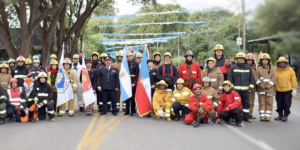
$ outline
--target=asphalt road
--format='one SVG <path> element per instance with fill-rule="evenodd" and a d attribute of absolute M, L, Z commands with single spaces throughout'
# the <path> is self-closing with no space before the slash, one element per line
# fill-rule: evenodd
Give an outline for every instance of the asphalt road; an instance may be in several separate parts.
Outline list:
<path fill-rule="evenodd" d="M 0 143 L 1 150 L 31 149 L 52 150 L 94 149 L 113 150 L 154 150 L 152 149 L 160 150 L 207 149 L 211 150 L 224 149 L 239 150 L 237 149 L 250 150 L 258 150 L 262 149 L 267 150 L 299 150 L 300 146 L 299 142 L 300 136 L 299 123 L 300 125 L 300 93 L 293 100 L 292 113 L 289 117 L 289 121 L 285 123 L 272 120 L 277 116 L 275 99 L 274 102 L 273 113 L 271 122 L 262 122 L 258 119 L 253 120 L 253 123 L 249 123 L 243 122 L 244 127 L 240 128 L 236 127 L 234 123 L 231 125 L 219 124 L 221 125 L 209 124 L 202 124 L 197 129 L 185 124 L 182 120 L 177 122 L 175 121 L 168 122 L 163 119 L 158 120 L 154 117 L 150 118 L 146 117 L 140 118 L 137 114 L 133 117 L 120 115 L 116 117 L 110 113 L 105 116 L 101 116 L 94 111 L 94 116 L 83 116 L 83 113 L 76 111 L 74 117 L 56 117 L 55 123 L 47 120 L 34 123 L 6 123 L 0 127 Z M 258 118 L 258 102 L 257 98 L 254 110 L 254 115 Z"/>

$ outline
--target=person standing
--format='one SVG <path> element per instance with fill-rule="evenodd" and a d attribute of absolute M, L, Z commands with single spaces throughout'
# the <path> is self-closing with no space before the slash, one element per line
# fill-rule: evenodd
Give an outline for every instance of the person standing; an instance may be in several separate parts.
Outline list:
<path fill-rule="evenodd" d="M 16 63 L 15 59 L 11 58 L 8 60 L 8 64 L 10 69 L 8 73 L 9 74 L 11 74 L 11 72 L 16 65 Z"/>
<path fill-rule="evenodd" d="M 139 71 L 139 67 L 138 63 L 133 60 L 134 55 L 130 52 L 127 53 L 128 61 L 128 66 L 130 74 L 131 80 L 132 93 L 132 97 L 126 100 L 126 111 L 124 115 L 129 115 L 129 114 L 133 117 L 135 112 L 136 114 L 135 101 L 136 86 L 138 79 Z"/>
<path fill-rule="evenodd" d="M 136 61 L 140 66 L 142 59 L 142 52 L 141 54 L 140 52 L 136 54 Z"/>
<path fill-rule="evenodd" d="M 159 52 L 155 52 L 153 55 L 154 64 L 153 67 L 154 68 L 158 69 L 160 65 L 161 66 L 162 65 L 161 60 L 161 54 Z"/>
<path fill-rule="evenodd" d="M 73 57 L 73 62 L 72 67 L 71 69 L 76 73 L 77 77 L 77 81 L 78 81 L 77 85 L 77 89 L 75 95 L 75 102 L 76 100 L 80 111 L 83 112 L 83 104 L 84 106 L 83 100 L 83 96 L 81 80 L 82 65 L 79 62 L 79 56 L 78 54 L 74 54 Z"/>
<path fill-rule="evenodd" d="M 218 93 L 218 94 L 222 94 L 223 90 L 222 83 L 224 82 L 224 78 L 223 74 L 220 70 L 220 69 L 216 67 L 216 60 L 212 57 L 211 57 L 206 60 L 207 67 L 208 68 L 203 71 L 201 77 L 203 81 L 204 76 L 205 77 L 209 77 L 211 81 L 210 86 L 211 87 L 215 89 Z"/>
<path fill-rule="evenodd" d="M 178 74 L 177 69 L 175 65 L 173 65 L 171 61 L 172 57 L 171 53 L 167 52 L 164 55 L 164 57 L 165 63 L 158 68 L 157 74 L 156 78 L 159 80 L 163 80 L 168 84 L 168 88 L 172 90 L 173 92 L 174 88 L 174 85 L 178 78 Z"/>
<path fill-rule="evenodd" d="M 103 104 L 102 95 L 102 91 L 97 90 L 98 94 L 97 92 L 97 98 L 98 112 L 101 112 L 103 109 Z M 100 61 L 96 67 L 97 73 L 98 71 L 99 70 L 101 66 L 105 66 L 105 61 L 106 57 L 107 57 L 109 56 L 105 53 L 102 53 L 100 56 Z M 109 106 L 110 109 L 110 106 L 111 102 L 108 102 Z M 93 57 L 95 57 L 94 54 Z"/>
<path fill-rule="evenodd" d="M 17 59 L 17 66 L 13 68 L 13 71 L 12 69 L 11 75 L 12 77 L 17 79 L 18 81 L 18 87 L 24 87 L 23 82 L 24 84 L 24 79 L 27 78 L 28 73 L 29 69 L 29 68 L 25 66 L 24 61 L 25 63 L 25 58 L 23 56 L 19 56 Z"/>
<path fill-rule="evenodd" d="M 254 91 L 250 91 L 249 95 L 250 95 L 249 99 L 250 105 L 250 119 L 257 119 L 255 118 L 257 117 L 253 116 L 253 112 L 255 97 L 255 90 L 257 89 L 256 85 L 255 83 L 254 85 Z M 255 76 L 256 72 L 256 65 L 254 60 L 254 56 L 253 53 L 248 53 L 246 56 L 246 63 L 251 67 L 253 75 Z M 256 83 L 257 79 L 255 78 L 254 77 L 254 82 Z"/>
<path fill-rule="evenodd" d="M 30 58 L 26 58 L 28 59 L 25 59 L 25 63 L 26 67 L 28 67 L 30 70 L 32 65 L 32 60 Z"/>
<path fill-rule="evenodd" d="M 10 70 L 7 64 L 3 63 L 0 65 L 0 72 L 1 70 L 0 77 L 0 86 L 4 89 L 6 90 L 10 88 L 10 79 L 12 78 L 11 74 L 8 74 L 9 70 Z"/>
<path fill-rule="evenodd" d="M 78 81 L 76 73 L 72 70 L 70 68 L 72 63 L 70 58 L 65 58 L 63 62 L 63 64 L 64 68 L 67 73 L 70 84 L 70 86 L 71 86 L 73 90 L 73 94 L 75 94 L 76 93 Z M 68 101 L 69 112 L 69 116 L 72 117 L 75 115 L 74 112 L 74 99 L 72 99 Z M 66 104 L 63 104 L 59 106 L 59 115 L 57 116 L 61 117 L 64 116 L 66 109 Z"/>
<path fill-rule="evenodd" d="M 232 65 L 232 62 L 230 58 L 225 58 L 225 62 L 223 66 L 219 68 L 223 73 L 224 77 L 224 80 L 227 80 L 227 75 L 229 70 Z"/>
<path fill-rule="evenodd" d="M 274 70 L 271 66 L 271 58 L 269 54 L 263 53 L 260 57 L 260 61 L 262 65 L 258 67 L 256 72 L 255 74 L 255 78 L 257 86 L 257 90 L 259 102 L 259 109 L 260 117 L 261 121 L 265 121 L 269 122 L 271 120 L 273 105 L 273 98 L 275 93 L 275 89 L 274 87 L 276 83 L 276 74 Z"/>
<path fill-rule="evenodd" d="M 107 57 L 105 60 L 105 66 L 101 66 L 99 70 L 97 72 L 97 89 L 100 91 L 102 91 L 103 107 L 103 112 L 102 110 L 101 115 L 106 115 L 108 108 L 107 103 L 108 105 L 108 101 L 112 103 L 112 113 L 115 117 L 118 114 L 116 102 L 116 90 L 117 92 L 120 88 L 119 81 L 119 73 L 118 68 L 111 65 L 111 57 Z"/>
<path fill-rule="evenodd" d="M 38 59 L 34 59 L 33 62 L 34 63 L 32 68 L 28 71 L 28 77 L 31 77 L 33 80 L 35 85 L 38 81 L 37 80 L 38 77 L 37 77 L 40 72 L 45 72 L 45 71 L 40 65 L 40 60 Z"/>
<path fill-rule="evenodd" d="M 214 57 L 216 61 L 216 67 L 218 68 L 223 66 L 225 62 L 224 51 L 224 47 L 220 44 L 216 44 L 218 45 L 215 45 L 214 49 L 215 55 Z"/>
<path fill-rule="evenodd" d="M 251 120 L 249 115 L 250 111 L 249 94 L 252 90 L 253 93 L 254 89 L 254 78 L 251 67 L 249 65 L 245 64 L 246 55 L 244 53 L 240 52 L 236 54 L 235 58 L 237 61 L 237 63 L 232 66 L 229 70 L 228 75 L 228 80 L 232 83 L 232 87 L 233 87 L 235 91 L 237 91 L 240 96 L 242 100 L 243 111 L 243 115 L 244 119 L 243 120 L 249 123 L 252 123 L 252 120 Z"/>
<path fill-rule="evenodd" d="M 48 74 L 47 83 L 52 87 L 53 91 L 53 95 L 54 107 L 57 108 L 57 95 L 56 80 L 59 69 L 58 66 L 58 62 L 56 60 L 52 60 L 50 64 L 50 69 L 49 67 Z"/>
<path fill-rule="evenodd" d="M 187 51 L 185 56 L 186 60 L 186 62 L 184 62 L 179 66 L 178 73 L 179 78 L 182 78 L 185 82 L 185 87 L 189 87 L 187 88 L 192 89 L 193 85 L 197 83 L 200 84 L 201 84 L 201 71 L 199 66 L 198 63 L 194 62 L 193 61 L 194 56 L 192 51 L 188 50 L 190 51 Z"/>
<path fill-rule="evenodd" d="M 123 53 L 124 52 L 120 51 L 116 54 L 117 61 L 114 63 L 113 62 L 113 66 L 118 68 L 119 74 L 120 72 L 122 62 L 123 54 Z M 119 112 L 121 110 L 122 113 L 124 108 L 126 109 L 126 103 L 120 103 L 120 90 L 118 90 L 117 93 L 117 100 L 116 104 L 117 102 L 117 108 Z"/>
<path fill-rule="evenodd" d="M 94 93 L 94 94 L 96 93 L 97 79 L 97 73 L 96 69 L 92 68 L 92 60 L 90 59 L 86 59 L 85 62 L 88 72 L 92 86 Z M 86 107 L 86 114 L 87 116 L 91 116 L 92 114 L 93 107 L 94 103 L 91 104 Z"/>
<path fill-rule="evenodd" d="M 55 54 L 51 54 L 50 57 L 50 63 L 55 60 L 56 62 L 57 60 L 57 56 Z M 49 72 L 52 65 L 50 64 L 47 68 L 47 72 Z"/>
<path fill-rule="evenodd" d="M 96 69 L 99 63 L 98 61 L 99 57 L 99 53 L 95 51 L 92 53 L 92 68 L 95 69 Z"/>
<path fill-rule="evenodd" d="M 276 94 L 277 110 L 276 110 L 279 115 L 276 119 L 275 117 L 274 120 L 278 121 L 282 121 L 284 122 L 288 121 L 288 117 L 291 113 L 290 109 L 292 102 L 292 97 L 296 96 L 298 86 L 294 70 L 290 67 L 288 63 L 290 62 L 283 57 L 281 57 L 276 61 L 277 65 L 275 71 L 277 79 L 275 87 Z"/>
<path fill-rule="evenodd" d="M 155 68 L 153 68 L 153 63 L 154 61 L 150 59 L 147 62 L 149 71 L 149 75 L 151 88 L 151 104 L 153 105 L 153 96 L 155 91 L 155 86 L 157 82 L 156 76 L 157 72 L 157 69 Z M 152 107 L 151 113 L 147 116 L 152 117 L 153 115 L 153 106 Z"/>

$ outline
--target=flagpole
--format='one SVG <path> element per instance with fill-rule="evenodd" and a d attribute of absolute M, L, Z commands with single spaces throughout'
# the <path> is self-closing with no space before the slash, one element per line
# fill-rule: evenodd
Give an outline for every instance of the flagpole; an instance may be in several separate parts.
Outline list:
<path fill-rule="evenodd" d="M 178 35 L 178 69 L 179 67 L 179 33 Z"/>

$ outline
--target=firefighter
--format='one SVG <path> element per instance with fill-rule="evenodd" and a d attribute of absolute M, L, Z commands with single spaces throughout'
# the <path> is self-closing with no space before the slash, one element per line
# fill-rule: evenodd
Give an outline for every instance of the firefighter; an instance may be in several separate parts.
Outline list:
<path fill-rule="evenodd" d="M 102 92 L 103 105 L 103 109 L 101 113 L 101 115 L 106 115 L 108 108 L 107 103 L 108 105 L 108 101 L 111 102 L 112 106 L 112 113 L 115 117 L 118 114 L 116 102 L 116 90 L 117 92 L 120 88 L 119 81 L 119 75 L 118 68 L 111 65 L 111 57 L 106 57 L 105 62 L 105 66 L 101 66 L 99 70 L 97 72 L 97 89 Z"/>
<path fill-rule="evenodd" d="M 9 97 L 5 89 L 1 88 L 1 85 L 0 88 L 0 125 L 1 125 L 5 123 L 5 119 L 7 111 L 6 112 L 7 107 L 11 107 L 11 108 L 15 109 L 17 108 L 13 105 L 11 103 L 9 99 Z"/>
<path fill-rule="evenodd" d="M 50 67 L 47 74 L 48 74 L 47 80 L 48 84 L 52 87 L 53 91 L 53 98 L 54 106 L 56 109 L 57 101 L 57 95 L 56 80 L 58 73 L 59 69 L 58 62 L 56 60 L 52 60 L 50 64 Z M 55 115 L 57 115 L 56 113 L 55 111 Z"/>
<path fill-rule="evenodd" d="M 246 55 L 244 53 L 240 52 L 236 54 L 235 58 L 237 61 L 237 63 L 232 66 L 229 70 L 228 75 L 228 80 L 231 82 L 234 89 L 234 90 L 238 92 L 242 100 L 243 112 L 243 120 L 249 123 L 252 123 L 252 119 L 251 121 L 249 114 L 250 113 L 249 94 L 251 91 L 254 92 L 254 79 L 251 67 L 249 65 L 245 64 Z"/>
<path fill-rule="evenodd" d="M 140 52 L 136 54 L 136 61 L 140 66 L 142 59 L 142 52 L 141 54 Z"/>
<path fill-rule="evenodd" d="M 229 70 L 232 65 L 232 62 L 230 58 L 225 58 L 225 62 L 223 66 L 219 68 L 223 73 L 224 77 L 224 80 L 227 80 L 227 75 Z"/>
<path fill-rule="evenodd" d="M 161 54 L 159 52 L 155 52 L 153 55 L 154 64 L 153 67 L 154 68 L 158 69 L 160 65 L 161 66 L 162 65 L 161 60 Z"/>
<path fill-rule="evenodd" d="M 171 90 L 167 90 L 168 84 L 163 80 L 160 81 L 156 83 L 156 89 L 153 98 L 153 109 L 157 119 L 161 119 L 161 117 L 165 117 L 167 121 L 171 121 L 171 113 L 170 115 L 171 109 L 171 104 L 172 92 Z"/>
<path fill-rule="evenodd" d="M 224 47 L 220 44 L 216 44 L 218 45 L 215 45 L 214 49 L 215 55 L 214 57 L 216 61 L 216 67 L 218 68 L 223 66 L 225 62 L 224 51 Z"/>
<path fill-rule="evenodd" d="M 102 93 L 101 91 L 97 90 L 98 94 L 97 92 L 97 98 L 98 112 L 101 112 L 103 110 Z M 99 70 L 101 66 L 105 66 L 105 58 L 109 56 L 105 53 L 102 53 L 100 56 L 100 62 L 97 66 L 96 69 L 98 73 L 98 69 Z M 110 110 L 110 106 L 111 102 L 108 102 L 109 108 Z"/>
<path fill-rule="evenodd" d="M 8 64 L 11 71 L 16 65 L 16 63 L 15 59 L 11 58 L 8 60 Z"/>
<path fill-rule="evenodd" d="M 122 62 L 123 54 L 123 53 L 124 52 L 120 51 L 116 54 L 117 61 L 113 64 L 113 66 L 118 68 L 119 74 L 120 72 Z M 117 106 L 118 112 L 120 109 L 122 113 L 124 108 L 125 110 L 126 108 L 126 103 L 121 104 L 120 101 L 120 90 L 118 90 L 117 93 Z"/>
<path fill-rule="evenodd" d="M 56 61 L 57 61 L 57 57 L 56 54 L 51 54 L 50 57 L 50 63 L 55 60 Z M 47 72 L 49 72 L 51 68 L 52 65 L 50 64 L 47 68 Z"/>
<path fill-rule="evenodd" d="M 182 78 L 185 82 L 185 87 L 188 87 L 189 89 L 193 89 L 192 88 L 195 83 L 201 84 L 201 71 L 199 66 L 198 63 L 194 62 L 193 61 L 194 56 L 192 51 L 188 50 L 190 51 L 187 51 L 185 56 L 186 60 L 186 62 L 184 62 L 179 66 L 178 73 L 179 78 Z"/>
<path fill-rule="evenodd" d="M 1 68 L 0 72 L 1 70 L 0 77 L 0 85 L 3 89 L 8 90 L 6 89 L 10 88 L 10 84 L 9 83 L 11 78 L 12 78 L 11 74 L 8 74 L 9 70 L 10 70 L 8 65 L 4 63 L 0 64 L 0 70 Z"/>
<path fill-rule="evenodd" d="M 81 82 L 82 66 L 79 62 L 79 56 L 78 54 L 74 54 L 73 57 L 73 61 L 71 69 L 76 73 L 77 77 L 77 81 L 78 81 L 77 85 L 77 89 L 75 95 L 76 95 L 75 98 L 75 102 L 76 100 L 80 111 L 81 112 L 83 112 L 83 104 L 84 106 L 83 99 L 82 84 Z"/>
<path fill-rule="evenodd" d="M 208 117 L 208 111 L 209 113 L 212 109 L 212 104 L 210 100 L 206 95 L 202 95 L 201 92 L 201 85 L 199 84 L 195 84 L 193 87 L 193 89 L 194 95 L 189 98 L 189 106 L 191 110 L 191 113 L 185 116 L 184 122 L 187 124 L 193 124 L 194 127 L 198 127 L 200 124 L 200 122 L 205 122 L 205 121 Z"/>
<path fill-rule="evenodd" d="M 7 90 L 7 91 L 11 105 L 15 106 L 13 107 L 7 107 L 6 110 L 7 115 L 9 119 L 9 122 L 13 122 L 13 121 L 15 117 L 16 121 L 16 122 L 20 122 L 25 123 L 28 121 L 28 115 L 25 113 L 27 101 L 26 98 L 26 93 L 23 87 L 17 87 L 18 83 L 17 85 L 18 80 L 14 78 L 13 78 L 11 79 L 10 80 L 10 84 L 11 88 Z M 13 116 L 14 114 L 14 117 Z"/>
<path fill-rule="evenodd" d="M 216 124 L 219 124 L 221 121 L 221 119 L 225 121 L 228 125 L 230 122 L 230 118 L 232 115 L 235 119 L 236 124 L 238 127 L 242 127 L 241 123 L 242 121 L 241 112 L 242 114 L 242 108 L 243 106 L 241 102 L 241 98 L 238 93 L 233 90 L 232 91 L 232 86 L 231 82 L 227 80 L 228 81 L 224 81 L 223 85 L 224 91 L 225 92 L 221 95 L 219 103 L 217 110 L 217 118 Z"/>
<path fill-rule="evenodd" d="M 253 112 L 255 97 L 255 90 L 257 89 L 256 85 L 255 83 L 254 85 L 254 91 L 250 91 L 249 95 L 250 95 L 249 99 L 250 105 L 250 119 L 257 119 L 255 118 L 257 117 L 253 116 Z M 256 65 L 254 60 L 254 56 L 253 53 L 248 53 L 246 56 L 246 63 L 250 66 L 252 70 L 253 76 L 255 76 L 256 72 Z M 254 78 L 254 82 L 256 83 L 257 79 L 256 81 L 256 78 Z"/>
<path fill-rule="evenodd" d="M 48 116 L 50 121 L 53 122 L 55 121 L 54 116 L 54 110 L 53 93 L 52 87 L 47 83 L 47 73 L 43 72 L 40 72 L 38 75 L 38 81 L 36 85 L 34 86 L 34 90 L 33 92 L 35 96 L 37 108 L 38 108 L 38 119 L 41 120 L 45 120 L 46 118 L 46 108 L 47 106 Z"/>
<path fill-rule="evenodd" d="M 18 81 L 18 87 L 23 87 L 24 79 L 27 78 L 28 73 L 29 69 L 29 68 L 25 66 L 24 61 L 25 63 L 25 58 L 23 56 L 19 56 L 17 59 L 17 66 L 13 68 L 12 72 L 11 73 L 12 77 L 17 79 Z"/>
<path fill-rule="evenodd" d="M 279 115 L 276 119 L 275 117 L 274 120 L 281 121 L 285 122 L 288 121 L 288 117 L 291 112 L 290 109 L 292 102 L 292 97 L 296 96 L 298 86 L 294 70 L 288 65 L 289 61 L 284 58 L 285 57 L 280 57 L 276 62 L 277 64 L 275 70 L 277 81 L 275 87 L 276 94 L 277 110 L 276 110 Z"/>
<path fill-rule="evenodd" d="M 269 122 L 271 120 L 273 104 L 273 97 L 275 93 L 274 85 L 276 84 L 276 74 L 270 63 L 271 59 L 270 55 L 265 53 L 264 53 L 260 56 L 260 60 L 261 66 L 258 67 L 256 72 L 255 74 L 255 78 L 257 86 L 257 90 L 259 102 L 259 109 L 260 117 L 261 121 L 265 121 Z"/>
<path fill-rule="evenodd" d="M 138 63 L 133 60 L 133 54 L 130 52 L 127 53 L 128 61 L 128 66 L 130 74 L 131 80 L 132 93 L 132 97 L 126 100 L 126 111 L 124 115 L 128 115 L 129 113 L 129 108 L 131 111 L 130 115 L 133 116 L 134 116 L 134 113 L 136 113 L 135 102 L 135 98 L 136 86 L 138 79 L 139 71 L 139 67 Z"/>
<path fill-rule="evenodd" d="M 172 90 L 173 92 L 174 88 L 174 85 L 176 81 L 178 78 L 178 74 L 176 66 L 172 64 L 171 60 L 172 56 L 171 53 L 167 52 L 164 55 L 164 57 L 165 63 L 158 68 L 157 74 L 156 78 L 159 80 L 163 80 L 168 84 L 168 88 Z"/>
<path fill-rule="evenodd" d="M 151 88 L 151 104 L 153 104 L 153 97 L 155 90 L 155 86 L 157 82 L 156 76 L 157 72 L 157 69 L 155 68 L 153 68 L 153 63 L 154 61 L 150 59 L 147 62 L 149 71 L 149 75 Z M 152 117 L 153 115 L 153 106 L 151 112 L 148 116 L 148 117 Z"/>
<path fill-rule="evenodd" d="M 30 58 L 26 58 L 28 59 L 25 59 L 25 63 L 26 67 L 28 67 L 30 69 L 32 65 L 32 60 Z"/>
<path fill-rule="evenodd" d="M 97 73 L 96 69 L 92 68 L 92 60 L 90 59 L 86 59 L 85 62 L 89 75 L 92 86 L 94 93 L 94 94 L 96 93 L 97 79 Z M 89 106 L 87 106 L 86 110 L 86 114 L 87 116 L 91 116 L 92 115 L 93 105 L 95 103 L 90 104 Z"/>
<path fill-rule="evenodd" d="M 99 57 L 99 53 L 95 51 L 92 53 L 92 68 L 95 69 L 96 69 L 96 68 L 99 63 L 98 61 Z"/>
<path fill-rule="evenodd" d="M 211 121 L 215 122 L 216 116 L 216 111 L 218 106 L 220 95 L 219 96 L 217 92 L 214 88 L 210 87 L 211 79 L 208 77 L 204 77 L 202 80 L 202 82 L 201 95 L 205 95 L 211 100 L 213 107 L 212 111 L 209 112 L 209 117 L 210 121 Z"/>
<path fill-rule="evenodd" d="M 64 68 L 65 70 L 68 74 L 68 78 L 70 82 L 70 86 L 71 85 L 73 90 L 73 94 L 75 94 L 76 93 L 78 81 L 76 73 L 72 70 L 70 68 L 72 63 L 70 58 L 65 58 L 63 62 Z M 68 101 L 69 112 L 69 116 L 72 117 L 74 116 L 74 99 L 72 99 Z M 66 104 L 63 104 L 59 106 L 59 115 L 58 115 L 59 117 L 64 116 L 66 109 Z"/>
<path fill-rule="evenodd" d="M 182 113 L 183 118 L 184 117 L 188 114 L 190 113 L 189 104 L 189 99 L 193 94 L 188 87 L 184 87 L 184 83 L 185 84 L 183 79 L 179 78 L 176 82 L 176 88 L 173 92 L 172 103 L 171 114 L 176 116 L 174 118 L 175 121 L 179 121 L 180 120 L 180 116 L 179 112 L 181 109 Z"/>
<path fill-rule="evenodd" d="M 35 85 L 38 81 L 38 77 L 37 77 L 40 72 L 45 72 L 45 70 L 41 67 L 40 66 L 40 60 L 36 59 L 33 60 L 34 65 L 28 72 L 28 77 L 31 77 L 33 80 Z"/>
<path fill-rule="evenodd" d="M 221 70 L 216 67 L 216 61 L 213 57 L 209 57 L 206 61 L 207 68 L 202 72 L 201 78 L 202 81 L 205 76 L 209 77 L 211 81 L 210 86 L 211 87 L 215 89 L 218 93 L 218 94 L 222 94 L 223 90 L 222 84 L 224 81 L 224 76 Z"/>

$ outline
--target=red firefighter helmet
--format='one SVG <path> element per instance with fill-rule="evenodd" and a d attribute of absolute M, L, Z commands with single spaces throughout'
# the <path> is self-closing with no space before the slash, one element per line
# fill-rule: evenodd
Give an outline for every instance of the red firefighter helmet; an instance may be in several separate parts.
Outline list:
<path fill-rule="evenodd" d="M 196 84 L 193 86 L 193 90 L 195 90 L 197 88 L 201 88 L 201 85 L 200 84 Z"/>
<path fill-rule="evenodd" d="M 17 62 L 22 62 L 20 61 L 25 62 L 25 57 L 21 55 L 18 57 L 17 58 Z"/>
<path fill-rule="evenodd" d="M 254 60 L 254 54 L 252 53 L 248 53 L 246 56 L 246 60 Z"/>

